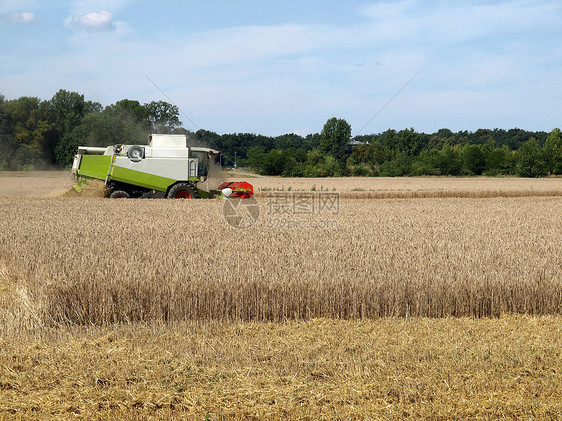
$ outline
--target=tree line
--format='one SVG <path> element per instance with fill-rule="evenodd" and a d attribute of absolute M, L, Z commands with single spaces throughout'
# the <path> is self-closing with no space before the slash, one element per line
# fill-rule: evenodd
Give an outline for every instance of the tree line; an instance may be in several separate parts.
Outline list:
<path fill-rule="evenodd" d="M 104 108 L 100 103 L 85 100 L 84 95 L 60 89 L 50 100 L 41 100 L 36 97 L 22 97 L 12 100 L 5 100 L 4 96 L 0 94 L 0 170 L 21 170 L 44 169 L 55 166 L 63 168 L 70 166 L 78 146 L 106 146 L 114 144 L 146 143 L 148 133 L 169 133 L 181 128 L 178 107 L 162 101 L 141 104 L 137 101 L 125 99 Z"/>
<path fill-rule="evenodd" d="M 520 129 L 480 129 L 474 132 L 464 131 L 455 132 L 445 129 L 429 134 L 417 132 L 412 128 L 397 131 L 390 129 L 382 133 L 352 137 L 350 125 L 344 119 L 332 118 L 325 123 L 321 132 L 302 136 L 291 134 L 272 137 L 248 133 L 220 134 L 208 130 L 189 131 L 182 127 L 177 106 L 159 100 L 143 104 L 135 100 L 125 99 L 105 107 L 96 102 L 86 101 L 80 93 L 59 90 L 49 101 L 29 96 L 8 101 L 0 94 L 0 170 L 21 170 L 44 169 L 54 167 L 67 168 L 71 163 L 78 146 L 105 146 L 115 144 L 145 144 L 150 133 L 171 133 L 186 134 L 192 145 L 204 145 L 221 151 L 220 160 L 222 165 L 250 167 L 265 175 L 298 176 L 307 177 L 348 176 L 491 175 L 512 175 L 535 177 L 562 173 L 562 137 L 558 127 L 548 133 L 543 131 L 533 132 Z"/>

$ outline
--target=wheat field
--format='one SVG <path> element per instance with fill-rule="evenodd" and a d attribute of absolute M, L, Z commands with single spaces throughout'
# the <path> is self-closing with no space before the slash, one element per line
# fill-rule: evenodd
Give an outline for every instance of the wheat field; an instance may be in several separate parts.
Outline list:
<path fill-rule="evenodd" d="M 391 181 L 377 191 L 444 193 L 406 198 L 353 198 L 354 188 L 302 187 L 300 179 L 273 192 L 267 188 L 280 179 L 257 179 L 259 217 L 249 229 L 232 228 L 224 217 L 225 201 L 115 200 L 63 195 L 58 184 L 31 195 L 32 185 L 0 199 L 0 417 L 166 418 L 183 417 L 190 419 L 256 418 L 263 419 L 495 418 L 499 417 L 562 418 L 561 332 L 562 328 L 562 196 L 562 179 L 525 180 L 501 179 L 498 185 L 472 178 L 456 190 L 449 179 L 430 179 L 424 187 L 423 179 Z M 331 208 L 302 208 L 301 197 L 319 201 L 323 194 L 334 194 Z M 0 190 L 10 183 L 10 177 L 0 177 Z"/>
<path fill-rule="evenodd" d="M 562 250 L 560 246 L 562 200 L 558 198 L 529 198 L 519 199 L 343 200 L 337 215 L 317 215 L 333 225 L 285 227 L 264 206 L 262 217 L 252 229 L 238 230 L 227 226 L 221 214 L 223 201 L 123 201 L 68 199 L 5 200 L 1 203 L 0 246 L 9 281 L 29 297 L 29 309 L 42 324 L 106 324 L 111 322 L 193 320 L 278 321 L 316 317 L 361 318 L 401 316 L 446 317 L 496 317 L 503 313 L 534 314 L 559 314 L 562 308 Z M 297 223 L 284 214 L 283 221 Z"/>
<path fill-rule="evenodd" d="M 262 177 L 249 179 L 257 192 L 265 192 L 278 190 L 307 191 L 314 189 L 318 191 L 336 191 L 342 193 L 354 193 L 358 195 L 362 193 L 423 193 L 467 195 L 473 195 L 484 192 L 497 195 L 514 193 L 532 195 L 545 193 L 558 195 L 562 195 L 562 184 L 561 177 L 536 178 L 493 177 L 427 177 L 352 177 L 330 178 L 296 178 Z M 234 171 L 231 175 L 237 174 Z"/>

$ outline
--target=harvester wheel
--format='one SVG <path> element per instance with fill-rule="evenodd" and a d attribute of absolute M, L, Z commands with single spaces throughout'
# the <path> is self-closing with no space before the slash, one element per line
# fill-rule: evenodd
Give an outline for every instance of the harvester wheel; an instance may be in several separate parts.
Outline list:
<path fill-rule="evenodd" d="M 179 183 L 171 187 L 166 197 L 174 199 L 194 199 L 198 198 L 197 191 L 192 184 L 186 183 Z"/>
<path fill-rule="evenodd" d="M 122 190 L 114 190 L 109 197 L 113 199 L 124 198 L 130 198 L 130 195 L 126 192 Z"/>

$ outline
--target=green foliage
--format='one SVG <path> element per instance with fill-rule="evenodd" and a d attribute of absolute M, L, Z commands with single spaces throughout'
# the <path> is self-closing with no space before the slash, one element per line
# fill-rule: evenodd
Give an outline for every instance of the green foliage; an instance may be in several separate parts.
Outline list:
<path fill-rule="evenodd" d="M 84 99 L 84 95 L 81 95 L 75 92 L 69 92 L 65 90 L 59 90 L 44 106 L 47 115 L 50 121 L 54 123 L 56 127 L 56 131 L 61 135 L 71 132 L 74 128 L 80 124 L 83 117 L 88 111 L 88 105 Z"/>
<path fill-rule="evenodd" d="M 465 174 L 472 175 L 481 175 L 486 168 L 486 164 L 484 154 L 481 147 L 476 144 L 468 144 L 470 145 L 465 145 L 462 151 L 463 170 Z"/>
<path fill-rule="evenodd" d="M 487 142 L 482 148 L 483 156 L 484 154 L 485 168 L 483 174 L 489 176 L 505 175 L 512 173 L 513 161 L 512 154 L 506 144 L 501 147 L 496 147 L 494 142 Z"/>
<path fill-rule="evenodd" d="M 411 172 L 411 159 L 406 152 L 398 152 L 392 160 L 384 162 L 380 168 L 380 175 L 386 177 L 393 177 L 409 175 Z"/>
<path fill-rule="evenodd" d="M 415 132 L 413 128 L 403 130 L 399 133 L 398 138 L 398 151 L 405 153 L 408 156 L 415 156 L 419 154 L 422 150 L 424 146 L 424 141 L 421 134 Z"/>
<path fill-rule="evenodd" d="M 262 155 L 262 160 L 260 169 L 260 173 L 268 175 L 278 175 L 282 174 L 285 166 L 286 161 L 288 156 L 283 150 L 274 149 Z"/>
<path fill-rule="evenodd" d="M 286 134 L 276 137 L 268 137 L 251 133 L 219 134 L 205 130 L 191 133 L 182 128 L 177 106 L 161 101 L 142 104 L 135 100 L 124 99 L 104 108 L 98 103 L 85 100 L 84 95 L 60 89 L 50 100 L 43 101 L 35 97 L 23 97 L 8 101 L 0 93 L 0 170 L 42 169 L 54 164 L 64 167 L 70 165 L 78 146 L 106 146 L 114 144 L 144 144 L 149 133 L 186 133 L 192 146 L 207 146 L 221 151 L 221 161 L 225 166 L 246 165 L 268 175 L 319 177 L 350 175 L 359 176 L 449 175 L 517 175 L 531 177 L 562 173 L 562 136 L 559 128 L 549 132 L 530 132 L 520 129 L 480 129 L 475 132 L 461 131 L 456 133 L 444 128 L 432 134 L 418 133 L 412 128 L 397 131 L 389 129 L 381 133 L 354 137 L 355 146 L 351 146 L 351 127 L 344 119 L 330 118 L 320 132 L 303 137 L 295 134 Z"/>
<path fill-rule="evenodd" d="M 450 144 L 445 144 L 443 148 L 438 152 L 437 161 L 437 169 L 441 175 L 460 175 L 462 166 L 461 161 L 461 156 L 460 145 L 454 146 L 448 145 Z"/>
<path fill-rule="evenodd" d="M 19 146 L 12 159 L 11 168 L 13 170 L 28 170 L 42 167 L 43 163 L 41 159 L 41 151 L 37 145 L 31 144 L 23 144 Z"/>
<path fill-rule="evenodd" d="M 524 143 L 517 151 L 517 167 L 518 175 L 524 177 L 537 177 L 546 175 L 546 166 L 543 152 L 541 149 L 537 140 L 532 138 Z"/>
<path fill-rule="evenodd" d="M 562 139 L 561 132 L 559 128 L 554 128 L 547 138 L 544 145 L 544 159 L 546 170 L 551 172 L 553 174 L 562 174 Z"/>
<path fill-rule="evenodd" d="M 439 162 L 439 151 L 435 149 L 424 149 L 418 156 L 414 158 L 410 168 L 410 175 L 420 176 L 425 175 L 440 175 L 440 171 L 437 167 L 437 163 Z"/>
<path fill-rule="evenodd" d="M 332 156 L 336 161 L 345 162 L 347 150 L 348 150 L 348 144 L 351 140 L 351 126 L 343 119 L 338 119 L 334 117 L 326 122 L 320 135 L 320 150 L 325 154 Z"/>
<path fill-rule="evenodd" d="M 154 133 L 172 133 L 177 128 L 181 127 L 181 122 L 179 119 L 179 111 L 178 107 L 163 101 L 153 101 L 145 105 L 146 113 L 148 120 L 150 131 Z"/>
<path fill-rule="evenodd" d="M 76 127 L 71 133 L 65 135 L 57 145 L 55 149 L 55 155 L 57 164 L 64 167 L 69 165 L 73 159 L 79 146 L 84 146 L 83 140 L 87 138 L 88 134 L 88 128 L 84 125 Z"/>
<path fill-rule="evenodd" d="M 0 104 L 1 111 L 0 116 L 1 120 L 0 125 L 2 129 L 0 140 L 0 150 L 4 159 L 9 160 L 9 168 L 13 170 L 22 170 L 26 165 L 26 169 L 32 167 L 40 169 L 44 167 L 48 161 L 48 153 L 46 149 L 46 136 L 53 126 L 42 119 L 42 112 L 39 98 L 22 97 L 16 100 L 4 101 Z"/>
<path fill-rule="evenodd" d="M 347 166 L 350 167 L 351 175 L 354 176 L 371 176 L 372 174 L 368 166 L 361 164 L 357 165 L 351 166 Z"/>
<path fill-rule="evenodd" d="M 37 98 L 25 97 L 6 102 L 1 95 L 0 108 L 0 152 L 10 169 L 22 169 L 24 165 L 39 169 L 54 164 L 65 166 L 70 165 L 78 145 L 95 146 L 106 146 L 112 144 L 145 143 L 149 132 L 170 133 L 180 128 L 179 111 L 176 106 L 160 101 L 142 105 L 137 101 L 125 99 L 104 108 L 98 103 L 86 101 L 83 95 L 60 89 L 49 101 L 41 101 Z"/>

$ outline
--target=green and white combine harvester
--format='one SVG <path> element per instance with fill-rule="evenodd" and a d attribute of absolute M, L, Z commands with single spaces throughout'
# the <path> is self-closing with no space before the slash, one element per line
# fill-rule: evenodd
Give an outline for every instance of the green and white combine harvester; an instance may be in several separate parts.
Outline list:
<path fill-rule="evenodd" d="M 209 148 L 187 146 L 187 139 L 185 135 L 151 134 L 148 145 L 116 145 L 105 147 L 79 147 L 73 163 L 72 171 L 79 181 L 75 188 L 79 192 L 89 180 L 96 179 L 104 181 L 109 198 L 181 198 L 190 199 L 215 197 L 220 194 L 226 197 L 248 198 L 253 196 L 253 187 L 247 182 L 227 182 L 220 185 L 217 190 L 206 191 L 198 188 L 197 184 L 208 179 L 210 170 L 220 152 Z"/>

